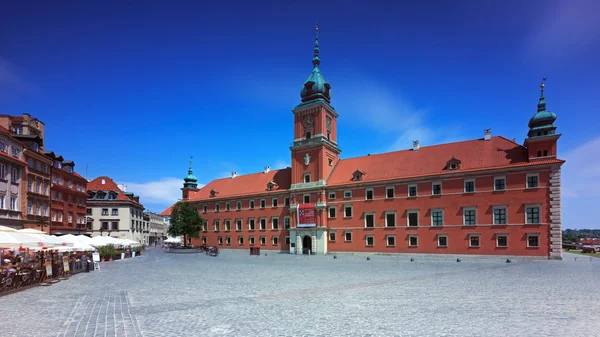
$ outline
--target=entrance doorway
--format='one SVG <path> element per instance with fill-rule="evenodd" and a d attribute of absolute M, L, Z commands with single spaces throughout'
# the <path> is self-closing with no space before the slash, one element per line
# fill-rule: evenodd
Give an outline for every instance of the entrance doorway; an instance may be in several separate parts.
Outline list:
<path fill-rule="evenodd" d="M 305 235 L 302 240 L 303 254 L 314 254 L 314 252 L 312 248 L 312 241 L 310 236 L 306 235 Z"/>

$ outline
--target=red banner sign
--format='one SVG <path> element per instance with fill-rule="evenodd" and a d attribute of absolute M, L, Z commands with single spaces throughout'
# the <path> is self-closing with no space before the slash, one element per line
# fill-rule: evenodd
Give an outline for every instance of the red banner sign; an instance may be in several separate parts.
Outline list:
<path fill-rule="evenodd" d="M 308 204 L 300 204 L 297 209 L 297 214 L 298 222 L 297 227 L 316 227 L 316 219 L 315 204 L 310 203 Z"/>

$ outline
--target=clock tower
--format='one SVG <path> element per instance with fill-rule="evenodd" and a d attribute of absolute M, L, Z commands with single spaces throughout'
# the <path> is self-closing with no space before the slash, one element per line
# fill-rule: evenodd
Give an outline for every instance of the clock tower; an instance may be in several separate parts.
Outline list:
<path fill-rule="evenodd" d="M 301 103 L 293 109 L 294 117 L 294 143 L 290 148 L 292 156 L 292 190 L 325 186 L 326 181 L 339 159 L 340 150 L 337 143 L 336 121 L 338 114 L 330 104 L 331 94 L 331 85 L 324 80 L 319 68 L 320 64 L 318 38 L 318 26 L 317 26 L 312 64 L 313 69 L 301 91 Z"/>

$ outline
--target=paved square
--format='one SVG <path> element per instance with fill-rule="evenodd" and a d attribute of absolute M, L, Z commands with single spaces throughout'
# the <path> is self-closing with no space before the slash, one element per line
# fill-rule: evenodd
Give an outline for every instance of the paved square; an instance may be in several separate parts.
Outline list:
<path fill-rule="evenodd" d="M 509 265 L 501 258 L 464 258 L 460 264 L 451 258 L 414 256 L 417 261 L 409 262 L 410 256 L 372 256 L 368 262 L 365 255 L 304 256 L 270 253 L 266 256 L 248 256 L 247 252 L 225 251 L 218 257 L 166 254 L 160 249 L 148 249 L 143 257 L 102 264 L 101 270 L 77 275 L 49 287 L 39 287 L 1 298 L 3 317 L 2 336 L 272 336 L 276 335 L 331 336 L 349 335 L 393 336 L 600 336 L 600 260 L 569 254 L 561 261 L 514 260 Z"/>

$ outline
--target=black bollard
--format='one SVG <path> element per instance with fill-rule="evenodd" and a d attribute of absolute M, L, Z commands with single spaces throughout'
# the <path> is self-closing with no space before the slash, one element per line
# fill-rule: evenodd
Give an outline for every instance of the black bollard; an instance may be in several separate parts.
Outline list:
<path fill-rule="evenodd" d="M 512 260 L 508 259 L 507 258 L 506 263 L 511 263 L 511 261 Z"/>
<path fill-rule="evenodd" d="M 268 256 L 268 254 L 266 252 L 264 256 Z"/>
<path fill-rule="evenodd" d="M 366 260 L 369 261 L 370 259 L 370 257 L 367 257 Z"/>
<path fill-rule="evenodd" d="M 414 259 L 412 258 L 410 258 L 410 262 L 414 262 Z"/>
<path fill-rule="evenodd" d="M 337 255 L 335 255 L 334 254 L 333 259 L 337 259 Z"/>
<path fill-rule="evenodd" d="M 456 262 L 461 262 L 461 259 L 459 258 L 457 258 Z"/>

